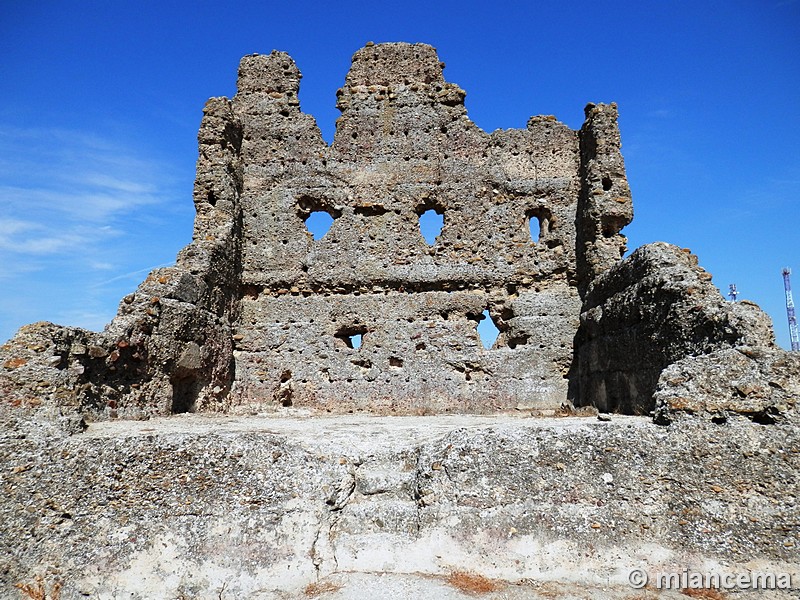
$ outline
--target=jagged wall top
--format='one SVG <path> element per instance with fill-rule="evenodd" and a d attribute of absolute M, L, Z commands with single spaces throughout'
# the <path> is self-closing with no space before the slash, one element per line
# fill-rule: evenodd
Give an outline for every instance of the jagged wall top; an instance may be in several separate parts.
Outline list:
<path fill-rule="evenodd" d="M 525 129 L 484 132 L 467 118 L 462 88 L 445 81 L 436 49 L 424 44 L 393 43 L 367 46 L 356 52 L 336 102 L 341 111 L 332 145 L 326 145 L 313 118 L 301 112 L 298 99 L 300 72 L 286 53 L 248 56 L 240 62 L 238 91 L 230 105 L 231 126 L 241 128 L 241 144 L 229 157 L 243 166 L 238 196 L 240 300 L 237 309 L 236 378 L 232 393 L 241 397 L 274 397 L 277 382 L 292 382 L 296 403 L 362 406 L 379 403 L 433 402 L 434 410 L 485 410 L 528 397 L 543 405 L 559 404 L 567 389 L 565 380 L 579 309 L 578 285 L 619 258 L 626 240 L 618 232 L 631 218 L 630 198 L 619 148 L 615 106 L 597 105 L 588 111 L 586 128 L 576 132 L 551 117 L 532 117 Z M 483 350 L 474 327 L 486 308 L 502 333 L 492 351 Z M 443 215 L 445 225 L 435 243 L 428 245 L 419 232 L 419 215 L 430 208 Z M 315 241 L 303 222 L 312 211 L 325 211 L 335 220 L 324 238 Z M 345 346 L 352 333 L 365 336 L 360 349 Z"/>
<path fill-rule="evenodd" d="M 512 280 L 558 273 L 572 284 L 620 258 L 626 240 L 618 232 L 631 218 L 630 197 L 619 150 L 615 107 L 598 105 L 586 121 L 594 123 L 583 136 L 551 118 L 531 118 L 526 129 L 484 133 L 467 118 L 463 102 L 465 94 L 457 85 L 445 82 L 435 49 L 425 44 L 392 43 L 368 46 L 356 52 L 343 88 L 337 92 L 340 117 L 332 147 L 325 144 L 313 118 L 301 112 L 297 95 L 301 73 L 288 55 L 280 52 L 243 57 L 239 70 L 239 88 L 232 105 L 243 139 L 239 156 L 244 167 L 242 211 L 245 237 L 251 231 L 254 237 L 242 246 L 244 280 L 257 286 L 280 280 L 287 285 L 317 280 L 353 283 L 426 279 Z M 445 225 L 439 240 L 431 249 L 421 240 L 416 222 L 419 213 L 430 207 L 445 215 Z M 324 210 L 337 219 L 328 237 L 314 245 L 302 222 L 312 210 Z M 541 236 L 538 246 L 531 245 L 526 223 L 537 220 Z M 577 261 L 593 262 L 595 250 L 602 250 L 601 264 L 593 269 L 582 269 Z M 600 154 L 606 163 L 601 180 L 589 171 Z M 600 226 L 575 223 L 585 214 L 594 221 L 614 214 Z M 598 134 L 612 151 L 596 152 Z M 577 209 L 584 195 L 593 210 Z M 367 228 L 358 239 L 349 234 L 355 228 Z M 382 219 L 359 220 L 369 211 Z M 345 251 L 352 260 L 337 260 Z"/>
<path fill-rule="evenodd" d="M 263 92 L 289 93 L 298 91 L 302 75 L 292 58 L 286 52 L 273 51 L 270 55 L 254 54 L 246 56 L 241 59 L 238 71 L 237 88 L 237 94 L 245 94 Z"/>

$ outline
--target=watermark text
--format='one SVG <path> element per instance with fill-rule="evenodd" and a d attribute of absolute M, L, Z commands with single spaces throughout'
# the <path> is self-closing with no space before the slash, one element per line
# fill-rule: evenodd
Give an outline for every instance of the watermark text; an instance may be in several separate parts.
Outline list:
<path fill-rule="evenodd" d="M 762 572 L 727 573 L 721 572 L 703 572 L 686 569 L 681 571 L 648 573 L 645 569 L 636 568 L 630 571 L 628 575 L 628 581 L 633 588 L 640 589 L 648 586 L 658 589 L 672 590 L 689 589 L 712 589 L 735 590 L 762 589 L 766 590 L 785 589 L 793 589 L 792 573 Z"/>

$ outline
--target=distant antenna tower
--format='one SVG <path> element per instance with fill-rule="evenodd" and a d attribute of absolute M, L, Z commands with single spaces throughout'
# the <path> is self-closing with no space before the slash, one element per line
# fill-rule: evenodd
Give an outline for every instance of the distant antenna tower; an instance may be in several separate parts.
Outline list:
<path fill-rule="evenodd" d="M 732 302 L 736 302 L 739 293 L 736 287 L 736 284 L 730 284 L 729 287 L 729 294 L 728 294 Z"/>
<path fill-rule="evenodd" d="M 800 336 L 798 333 L 798 328 L 795 313 L 794 305 L 791 288 L 790 279 L 791 270 L 785 267 L 782 271 L 784 282 L 786 301 L 786 307 L 789 326 L 791 346 L 791 351 L 800 351 Z"/>

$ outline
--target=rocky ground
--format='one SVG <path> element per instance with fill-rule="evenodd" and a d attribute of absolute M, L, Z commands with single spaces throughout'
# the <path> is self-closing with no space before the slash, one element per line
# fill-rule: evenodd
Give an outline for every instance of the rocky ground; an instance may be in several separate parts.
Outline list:
<path fill-rule="evenodd" d="M 5 420 L 0 446 L 0 509 L 4 531 L 0 553 L 0 597 L 26 597 L 14 584 L 61 586 L 60 598 L 417 598 L 681 598 L 685 594 L 630 587 L 628 573 L 643 567 L 652 578 L 659 572 L 793 572 L 797 587 L 800 534 L 797 496 L 800 440 L 794 411 L 785 421 L 762 425 L 740 416 L 721 423 L 685 416 L 664 427 L 645 417 L 530 417 L 526 415 L 398 417 L 356 415 L 318 416 L 298 412 L 244 416 L 183 415 L 140 421 L 99 421 L 72 435 L 39 419 Z M 795 591 L 707 594 L 705 598 L 798 598 Z"/>

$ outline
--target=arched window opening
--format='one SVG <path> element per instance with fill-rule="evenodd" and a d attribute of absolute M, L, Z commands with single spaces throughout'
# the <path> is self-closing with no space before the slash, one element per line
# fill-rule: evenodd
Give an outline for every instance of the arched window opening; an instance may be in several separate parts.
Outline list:
<path fill-rule="evenodd" d="M 331 227 L 335 219 L 339 218 L 342 214 L 341 210 L 329 199 L 315 197 L 306 195 L 303 195 L 297 198 L 297 214 L 302 220 L 314 240 L 319 240 L 327 234 Z"/>
<path fill-rule="evenodd" d="M 533 243 L 539 243 L 542 231 L 542 222 L 540 218 L 536 215 L 530 215 L 528 219 L 528 224 L 530 236 Z"/>
<path fill-rule="evenodd" d="M 541 206 L 528 209 L 526 213 L 527 224 L 531 239 L 534 244 L 548 242 L 551 238 L 550 234 L 554 231 L 554 220 L 550 211 L 547 207 Z"/>

